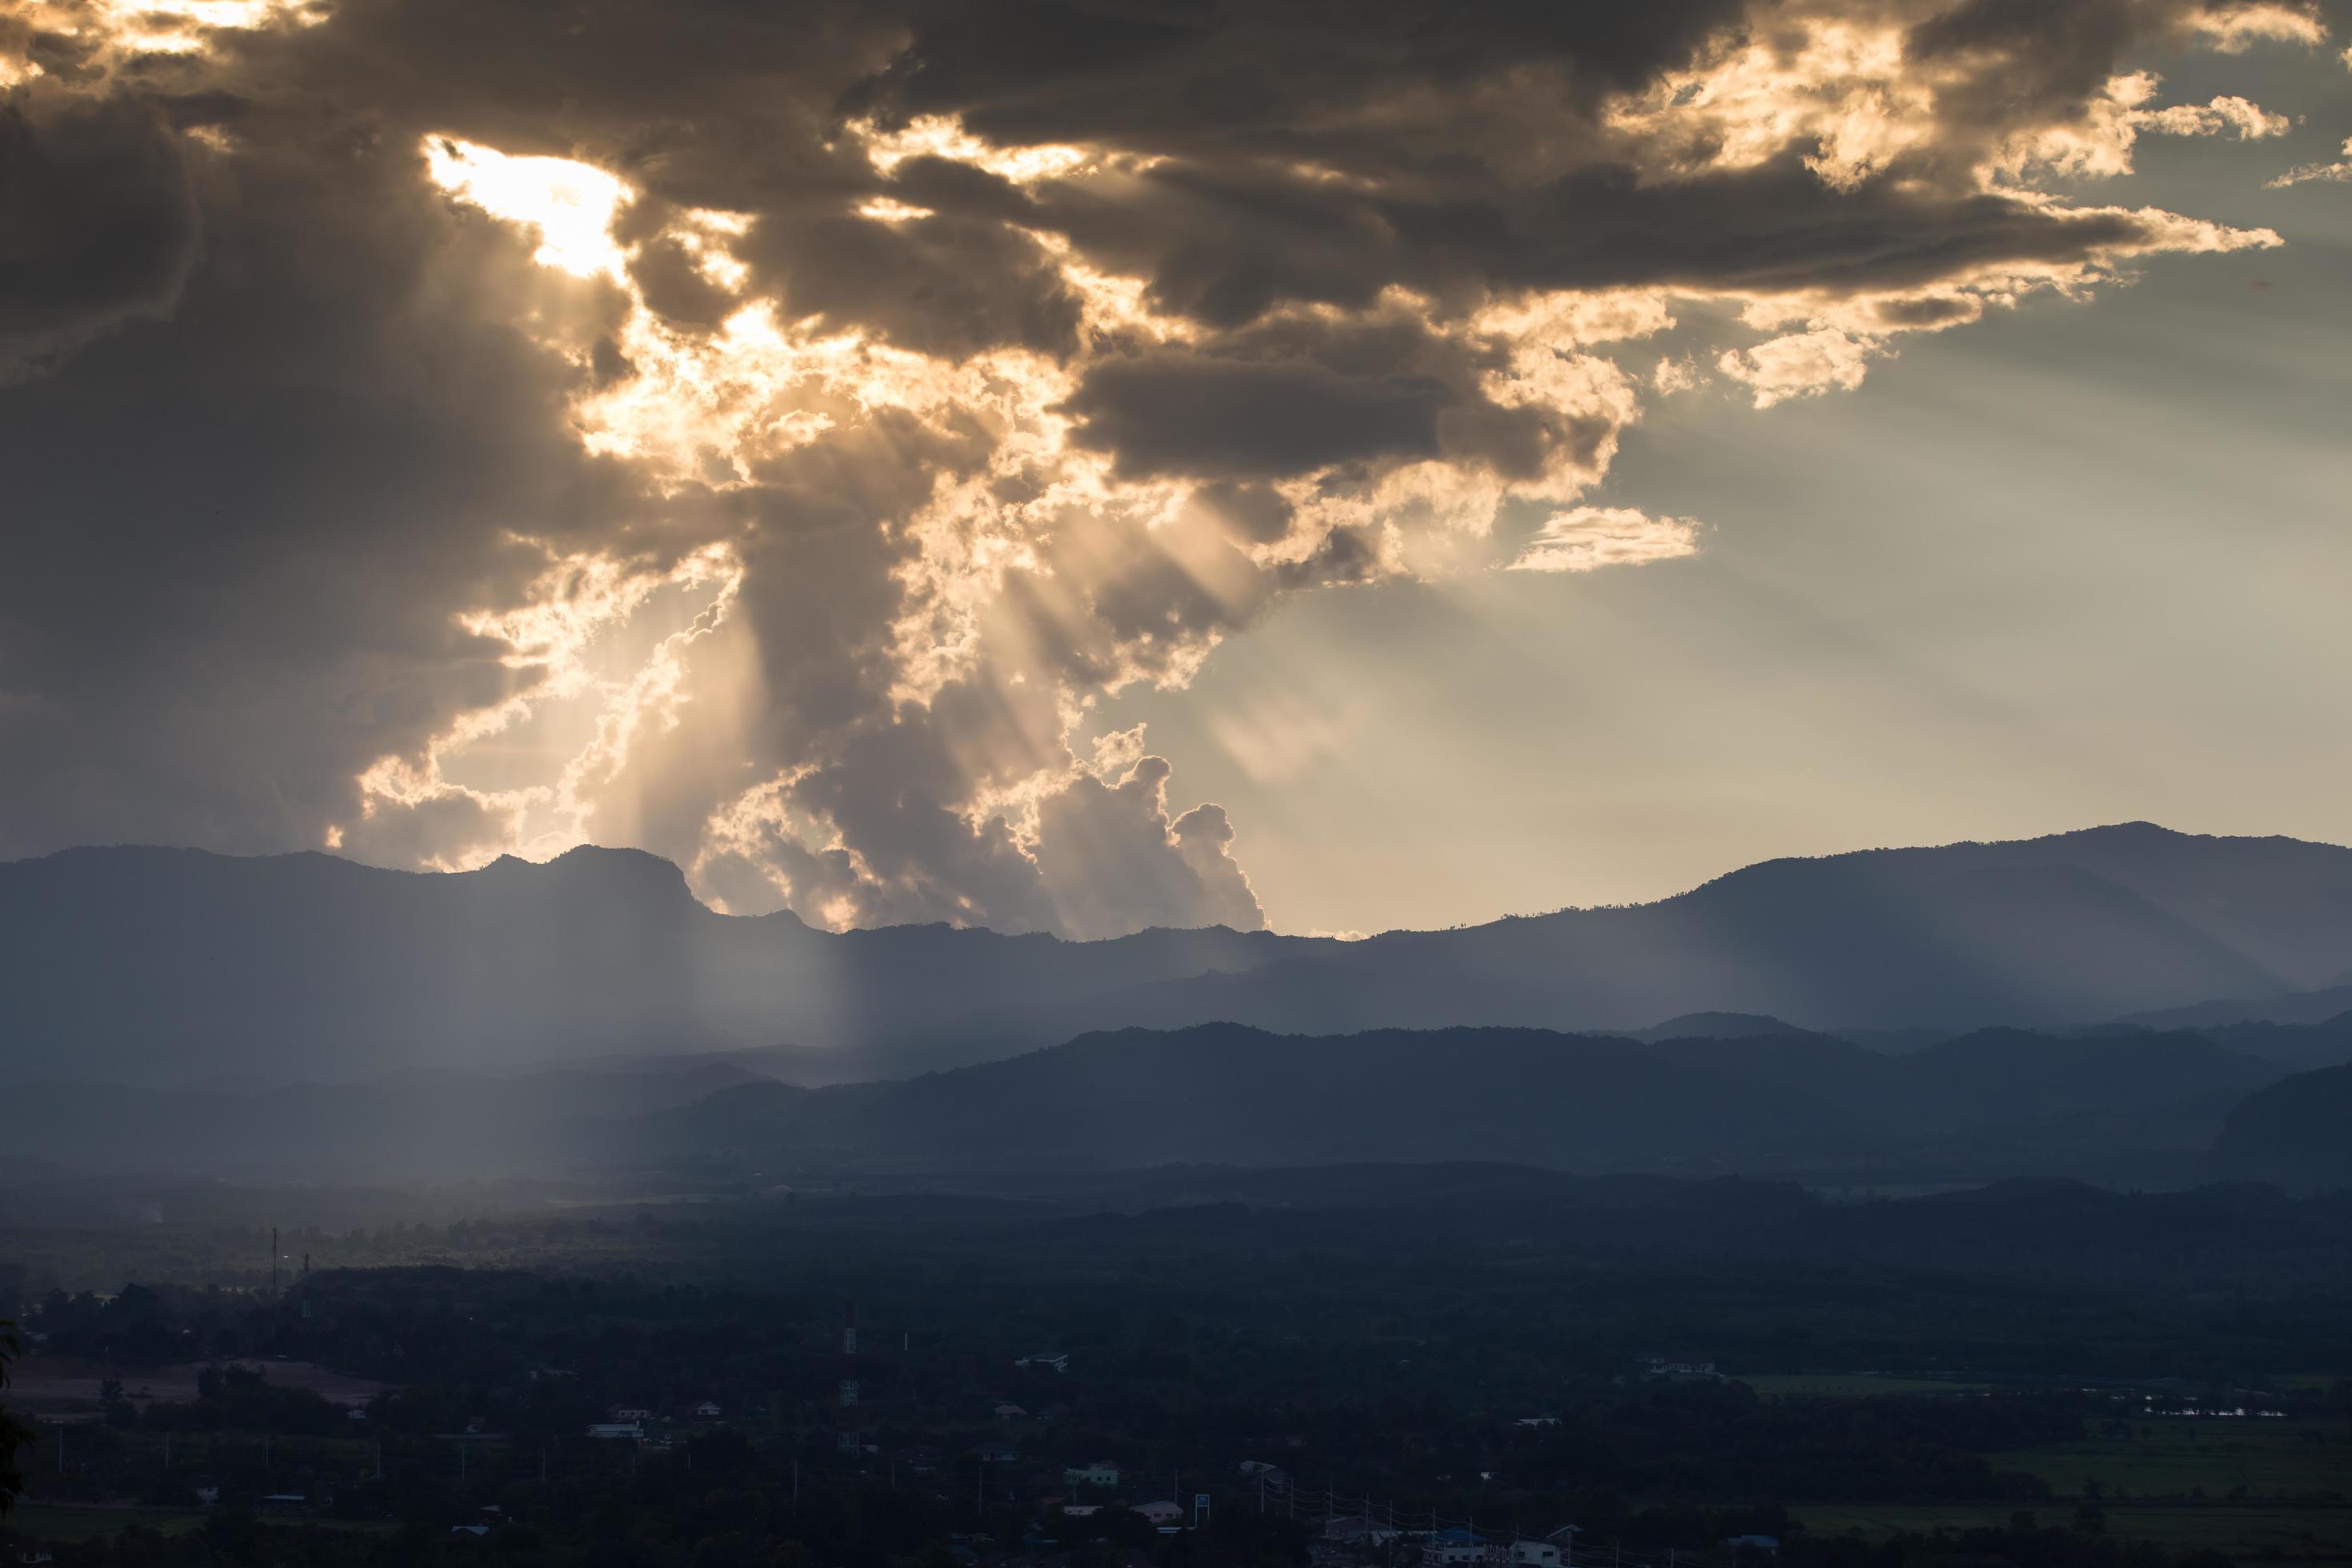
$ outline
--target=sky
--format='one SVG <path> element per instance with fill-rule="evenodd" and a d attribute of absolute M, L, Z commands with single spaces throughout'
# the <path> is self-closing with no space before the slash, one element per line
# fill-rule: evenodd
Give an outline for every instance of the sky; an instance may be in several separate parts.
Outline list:
<path fill-rule="evenodd" d="M 21 0 L 0 9 L 0 858 L 87 843 L 165 843 L 446 870 L 600 842 L 667 855 L 713 907 L 845 927 L 929 920 L 1096 938 L 1161 924 L 1356 932 L 1662 896 L 1765 857 L 2049 832 L 2115 820 L 2350 842 L 2352 623 L 2352 17 L 2338 8 L 2231 0 L 1704 0 L 1637 7 L 1267 4 L 541 6 L 506 0 Z"/>

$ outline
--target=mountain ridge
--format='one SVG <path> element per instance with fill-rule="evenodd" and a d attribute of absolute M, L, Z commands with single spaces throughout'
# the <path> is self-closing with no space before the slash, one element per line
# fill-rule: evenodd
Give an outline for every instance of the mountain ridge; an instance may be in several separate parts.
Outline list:
<path fill-rule="evenodd" d="M 16 1004 L 0 1029 L 0 1070 L 91 1072 L 149 1082 L 234 1072 L 289 1077 L 456 1062 L 510 1064 L 617 1053 L 731 1051 L 785 1044 L 855 1054 L 836 1078 L 882 1076 L 989 1059 L 1110 1027 L 1178 1028 L 1221 1019 L 1292 1034 L 1471 1025 L 1616 1032 L 1678 1014 L 1747 1014 L 1811 1030 L 2077 1026 L 2225 996 L 2279 996 L 2333 979 L 2352 958 L 2352 850 L 2286 838 L 2191 836 L 2137 822 L 2053 836 L 1759 861 L 1654 903 L 1563 910 L 1435 931 L 1391 931 L 1356 942 L 1227 929 L 1152 929 L 1095 942 L 929 924 L 830 933 L 788 914 L 733 917 L 699 903 L 676 865 L 643 851 L 580 847 L 542 864 L 509 857 L 456 874 L 382 870 L 317 851 L 247 858 L 157 847 L 83 847 L 0 865 L 0 983 Z"/>

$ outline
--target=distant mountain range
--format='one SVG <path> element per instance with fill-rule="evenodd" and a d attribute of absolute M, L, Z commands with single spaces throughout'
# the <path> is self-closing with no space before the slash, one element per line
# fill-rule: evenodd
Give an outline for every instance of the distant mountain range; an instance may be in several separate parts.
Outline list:
<path fill-rule="evenodd" d="M 2232 1106 L 2288 1070 L 2189 1033 L 2065 1037 L 2009 1030 L 1980 1031 L 1906 1057 L 1879 1053 L 1826 1036 L 1788 1033 L 1654 1042 L 1510 1028 L 1377 1031 L 1344 1037 L 1283 1037 L 1233 1024 L 1166 1032 L 1123 1030 L 956 1071 L 810 1091 L 775 1083 L 745 1083 L 672 1109 L 574 1130 L 583 1159 L 732 1162 L 778 1171 L 1110 1168 L 1191 1163 L 1247 1166 L 1490 1160 L 1571 1171 L 1832 1172 L 1946 1167 L 1976 1175 L 2084 1170 L 2124 1158 L 2179 1155 L 2195 1168 Z"/>
<path fill-rule="evenodd" d="M 2352 1065 L 2342 1063 L 2280 1079 L 2250 1096 L 2231 1111 L 2216 1146 L 2217 1165 L 2226 1174 L 2273 1182 L 2292 1189 L 2339 1190 L 2352 1187 Z"/>
<path fill-rule="evenodd" d="M 1961 1032 L 1998 1025 L 2063 1027 L 2241 996 L 2252 1020 L 2272 1001 L 2343 983 L 2352 967 L 2352 850 L 2283 838 L 2202 838 L 2136 823 L 2037 839 L 1764 862 L 1657 904 L 1579 910 L 1351 942 L 1210 929 L 1080 942 L 929 926 L 827 934 L 786 915 L 728 918 L 697 902 L 674 865 L 637 852 L 583 848 L 540 866 L 509 858 L 467 874 L 400 874 L 313 853 L 249 859 L 154 848 L 80 849 L 0 868 L 0 1075 L 160 1082 L 357 1077 L 415 1067 L 493 1068 L 613 1054 L 804 1047 L 793 1076 L 805 1083 L 907 1073 L 1001 1058 L 1097 1030 L 1227 1022 L 1314 1035 L 1475 1025 L 1572 1030 L 1625 1029 L 1690 1013 L 1758 1015 L 1821 1030 Z M 1746 1026 L 1697 1024 L 1717 1037 Z"/>
<path fill-rule="evenodd" d="M 755 1187 L 849 1175 L 1105 1171 L 1189 1163 L 1233 1167 L 1498 1161 L 1562 1171 L 1784 1174 L 1828 1184 L 1975 1181 L 2028 1173 L 2168 1184 L 2235 1172 L 2312 1184 L 2305 1157 L 2213 1162 L 2209 1151 L 2227 1121 L 2239 1150 L 2280 1154 L 2263 1103 L 2305 1059 L 2352 1060 L 2352 1016 L 2330 1026 L 2257 1026 L 2282 1058 L 2251 1056 L 2196 1032 L 2094 1031 L 2070 1037 L 1996 1028 L 1897 1056 L 1776 1024 L 1732 1037 L 1691 1037 L 1663 1026 L 1654 1041 L 1512 1028 L 1378 1031 L 1341 1037 L 1278 1036 L 1234 1024 L 1102 1033 L 998 1061 L 900 1079 L 806 1088 L 755 1071 L 791 1065 L 792 1056 L 639 1059 L 504 1073 L 410 1069 L 378 1080 L 268 1089 L 157 1090 L 54 1080 L 21 1086 L 0 1110 L 0 1136 L 12 1154 L 72 1168 L 349 1181 L 682 1172 Z"/>

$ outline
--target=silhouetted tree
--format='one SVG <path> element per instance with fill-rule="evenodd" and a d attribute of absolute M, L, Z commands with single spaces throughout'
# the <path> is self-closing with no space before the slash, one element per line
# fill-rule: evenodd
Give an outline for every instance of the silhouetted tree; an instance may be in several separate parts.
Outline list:
<path fill-rule="evenodd" d="M 24 1483 L 16 1468 L 16 1454 L 20 1446 L 29 1446 L 33 1434 L 11 1416 L 4 1405 L 0 1406 L 0 1516 L 8 1512 Z M 5 1389 L 9 1380 L 9 1366 L 20 1349 L 14 1322 L 0 1319 L 0 1389 Z"/>

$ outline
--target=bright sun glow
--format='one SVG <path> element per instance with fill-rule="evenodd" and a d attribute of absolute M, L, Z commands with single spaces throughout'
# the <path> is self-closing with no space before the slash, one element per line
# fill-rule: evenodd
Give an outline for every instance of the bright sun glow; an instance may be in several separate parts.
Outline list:
<path fill-rule="evenodd" d="M 869 159 L 877 170 L 887 175 L 910 158 L 928 156 L 970 164 L 1022 185 L 1064 176 L 1086 167 L 1092 160 L 1086 149 L 1062 144 L 1042 144 L 1020 147 L 996 147 L 969 133 L 957 117 L 917 116 L 899 131 L 885 132 L 869 121 L 856 121 L 849 128 L 862 138 Z"/>
<path fill-rule="evenodd" d="M 498 217 L 535 231 L 541 242 L 534 259 L 582 278 L 604 277 L 618 281 L 625 274 L 625 254 L 611 235 L 614 216 L 633 194 L 628 184 L 610 174 L 576 161 L 546 156 L 511 156 L 486 147 L 446 137 L 430 137 L 423 146 L 430 176 L 439 187 Z"/>

